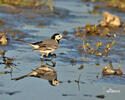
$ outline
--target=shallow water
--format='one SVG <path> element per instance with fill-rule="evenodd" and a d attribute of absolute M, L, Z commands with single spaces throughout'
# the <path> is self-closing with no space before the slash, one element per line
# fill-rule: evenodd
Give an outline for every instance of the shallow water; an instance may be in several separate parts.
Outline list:
<path fill-rule="evenodd" d="M 69 14 L 63 18 L 56 17 L 52 18 L 53 17 L 44 17 L 39 20 L 47 20 L 51 23 L 39 27 L 35 27 L 35 25 L 38 26 L 38 25 L 32 22 L 28 21 L 24 21 L 23 18 L 12 23 L 17 25 L 14 29 L 22 30 L 28 34 L 23 40 L 31 42 L 34 42 L 47 39 L 56 32 L 62 33 L 63 31 L 67 31 L 70 33 L 64 36 L 65 38 L 60 41 L 60 46 L 55 52 L 57 57 L 52 61 L 56 62 L 56 66 L 52 68 L 57 72 L 58 77 L 57 77 L 59 81 L 61 81 L 60 85 L 55 87 L 50 85 L 47 80 L 36 78 L 30 77 L 22 79 L 23 80 L 15 81 L 11 80 L 11 74 L 0 74 L 0 96 L 1 100 L 20 100 L 24 99 L 31 100 L 37 99 L 38 100 L 42 99 L 45 100 L 52 100 L 56 99 L 63 100 L 84 100 L 82 99 L 89 100 L 96 100 L 96 96 L 102 94 L 105 96 L 104 100 L 116 100 L 120 98 L 124 98 L 125 88 L 125 81 L 124 77 L 109 77 L 101 78 L 101 72 L 103 67 L 109 63 L 103 61 L 104 57 L 86 56 L 84 54 L 80 55 L 77 47 L 82 44 L 82 41 L 79 41 L 80 39 L 74 37 L 72 33 L 77 26 L 84 26 L 88 23 L 97 24 L 102 17 L 101 15 L 94 15 L 88 13 L 88 9 L 92 9 L 92 5 L 89 7 L 84 3 L 78 0 L 54 0 L 54 6 L 60 8 L 68 10 Z M 11 40 L 11 44 L 8 46 L 0 47 L 1 48 L 7 50 L 5 57 L 14 58 L 14 63 L 19 70 L 15 68 L 12 74 L 12 77 L 16 77 L 24 75 L 30 72 L 41 65 L 40 58 L 40 53 L 36 52 L 32 52 L 32 47 L 28 45 L 20 43 L 15 42 Z M 125 48 L 124 44 L 125 42 L 123 33 L 121 36 L 119 33 L 116 39 L 117 41 L 113 47 L 110 56 L 106 58 L 113 62 L 113 66 L 117 68 L 119 62 L 121 59 L 122 63 L 121 70 L 125 73 L 124 61 L 124 57 L 125 53 L 124 52 Z M 100 41 L 107 42 L 113 40 L 112 38 L 92 37 L 88 37 L 89 42 L 96 43 L 97 40 L 102 40 Z M 6 17 L 4 19 L 13 20 L 14 22 L 13 16 L 17 16 L 15 15 L 0 13 L 0 18 Z M 81 75 L 79 84 L 74 80 L 78 80 L 79 75 Z M 6 70 L 2 64 L 1 66 L 1 71 Z M 117 92 L 107 92 L 110 88 L 111 89 Z M 80 65 L 84 65 L 83 69 L 79 70 Z M 74 63 L 69 62 L 73 59 L 77 61 Z M 14 92 L 12 96 L 7 92 Z M 100 64 L 100 66 L 96 66 L 96 62 Z M 50 64 L 52 62 L 46 62 Z M 98 78 L 96 77 L 98 74 Z M 7 17 L 5 16 L 10 15 Z"/>

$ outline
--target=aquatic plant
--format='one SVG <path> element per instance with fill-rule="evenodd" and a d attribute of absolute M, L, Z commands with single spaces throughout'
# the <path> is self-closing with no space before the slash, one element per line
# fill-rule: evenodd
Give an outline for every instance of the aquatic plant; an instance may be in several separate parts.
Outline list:
<path fill-rule="evenodd" d="M 107 64 L 102 70 L 102 76 L 109 75 L 122 75 L 123 73 L 121 69 L 120 68 L 120 67 L 122 63 L 121 60 L 118 66 L 118 69 L 114 69 L 113 64 L 112 66 L 112 62 L 109 63 L 110 67 L 109 68 Z"/>
<path fill-rule="evenodd" d="M 0 34 L 0 45 L 7 45 L 8 44 L 8 40 L 7 33 L 5 32 L 1 33 Z"/>
<path fill-rule="evenodd" d="M 111 33 L 109 28 L 107 27 L 101 27 L 100 25 L 96 25 L 86 24 L 85 27 L 80 27 L 79 25 L 76 29 L 76 31 L 74 35 L 75 35 L 75 37 L 85 38 L 83 37 L 87 36 L 104 36 L 111 37 Z"/>
<path fill-rule="evenodd" d="M 102 47 L 103 45 L 103 43 L 99 41 L 96 43 L 96 46 L 94 46 L 95 48 L 92 47 L 90 43 L 86 42 L 88 43 L 83 43 L 84 45 L 83 46 L 85 54 L 89 54 L 99 56 L 108 56 L 109 54 L 109 52 L 111 48 L 115 43 L 115 40 L 111 41 L 113 42 L 107 44 L 105 50 L 104 47 Z M 102 49 L 100 49 L 100 47 L 104 48 Z"/>
<path fill-rule="evenodd" d="M 119 11 L 124 12 L 125 10 L 125 0 L 105 0 L 107 3 L 109 7 L 114 8 L 115 8 Z"/>
<path fill-rule="evenodd" d="M 48 1 L 43 0 L 45 1 L 42 1 L 38 0 L 40 1 L 32 0 L 0 0 L 0 6 L 6 6 L 12 8 L 14 8 L 18 6 L 19 7 L 27 7 L 36 8 L 42 6 L 40 5 L 45 5 L 49 6 L 50 10 L 50 11 L 54 11 L 53 2 L 52 0 L 46 0 Z"/>
<path fill-rule="evenodd" d="M 104 8 L 108 9 L 106 8 L 111 8 L 113 10 L 122 11 L 120 12 L 125 12 L 125 0 L 80 0 L 86 2 L 90 2 L 94 3 L 93 2 L 98 4 L 95 4 L 95 6 L 98 6 L 100 8 L 104 7 Z M 104 3 L 103 4 L 103 6 L 99 6 L 98 3 L 98 2 Z M 104 4 L 105 4 L 105 5 L 104 6 Z M 114 10 L 114 8 L 115 8 L 115 9 Z"/>

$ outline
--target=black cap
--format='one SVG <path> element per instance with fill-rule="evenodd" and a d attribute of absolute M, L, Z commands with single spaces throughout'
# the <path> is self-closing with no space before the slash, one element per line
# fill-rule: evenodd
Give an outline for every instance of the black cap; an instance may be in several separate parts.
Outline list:
<path fill-rule="evenodd" d="M 51 38 L 51 39 L 55 39 L 55 36 L 58 35 L 59 35 L 59 33 L 55 33 Z"/>

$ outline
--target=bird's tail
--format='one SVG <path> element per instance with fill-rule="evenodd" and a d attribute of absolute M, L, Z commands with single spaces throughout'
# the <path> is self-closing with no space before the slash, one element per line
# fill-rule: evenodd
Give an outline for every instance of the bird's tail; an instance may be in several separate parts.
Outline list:
<path fill-rule="evenodd" d="M 32 43 L 31 43 L 21 40 L 16 39 L 15 41 L 22 43 L 26 43 L 26 44 L 30 45 L 35 48 L 38 48 L 39 46 Z"/>
<path fill-rule="evenodd" d="M 30 45 L 33 46 L 33 44 L 25 41 L 16 39 L 15 41 L 22 43 L 25 43 Z"/>
<path fill-rule="evenodd" d="M 25 75 L 15 78 L 10 79 L 12 80 L 19 80 L 29 76 L 30 75 Z"/>

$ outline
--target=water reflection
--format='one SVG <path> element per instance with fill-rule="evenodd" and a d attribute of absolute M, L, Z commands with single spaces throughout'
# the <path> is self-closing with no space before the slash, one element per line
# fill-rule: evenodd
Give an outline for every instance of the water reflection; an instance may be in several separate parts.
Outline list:
<path fill-rule="evenodd" d="M 17 93 L 20 93 L 22 91 L 9 91 L 5 90 L 7 91 L 3 90 L 0 90 L 0 95 L 4 94 L 13 95 Z"/>
<path fill-rule="evenodd" d="M 14 59 L 12 58 L 6 57 L 5 55 L 7 51 L 5 50 L 0 50 L 0 65 L 4 65 L 4 69 L 10 69 L 10 71 L 0 71 L 0 74 L 5 74 L 10 73 L 11 77 L 12 77 L 13 68 L 15 68 L 19 70 L 19 69 L 15 67 L 17 66 L 13 63 Z"/>
<path fill-rule="evenodd" d="M 57 74 L 55 70 L 53 68 L 49 67 L 48 66 L 47 64 L 43 64 L 43 61 L 41 61 L 41 65 L 42 66 L 38 67 L 30 73 L 27 74 L 16 78 L 12 78 L 12 80 L 18 80 L 28 77 L 35 77 L 44 79 L 48 80 L 48 81 L 52 86 L 56 86 L 59 85 L 59 81 L 57 79 Z"/>
<path fill-rule="evenodd" d="M 47 63 L 45 64 L 48 65 L 52 67 L 55 67 L 56 66 L 56 62 L 53 61 L 54 58 L 56 58 L 56 54 L 53 54 L 49 53 L 48 57 L 44 59 L 41 59 L 41 66 L 43 63 L 43 61 Z M 50 59 L 49 60 L 49 58 L 50 58 Z"/>

